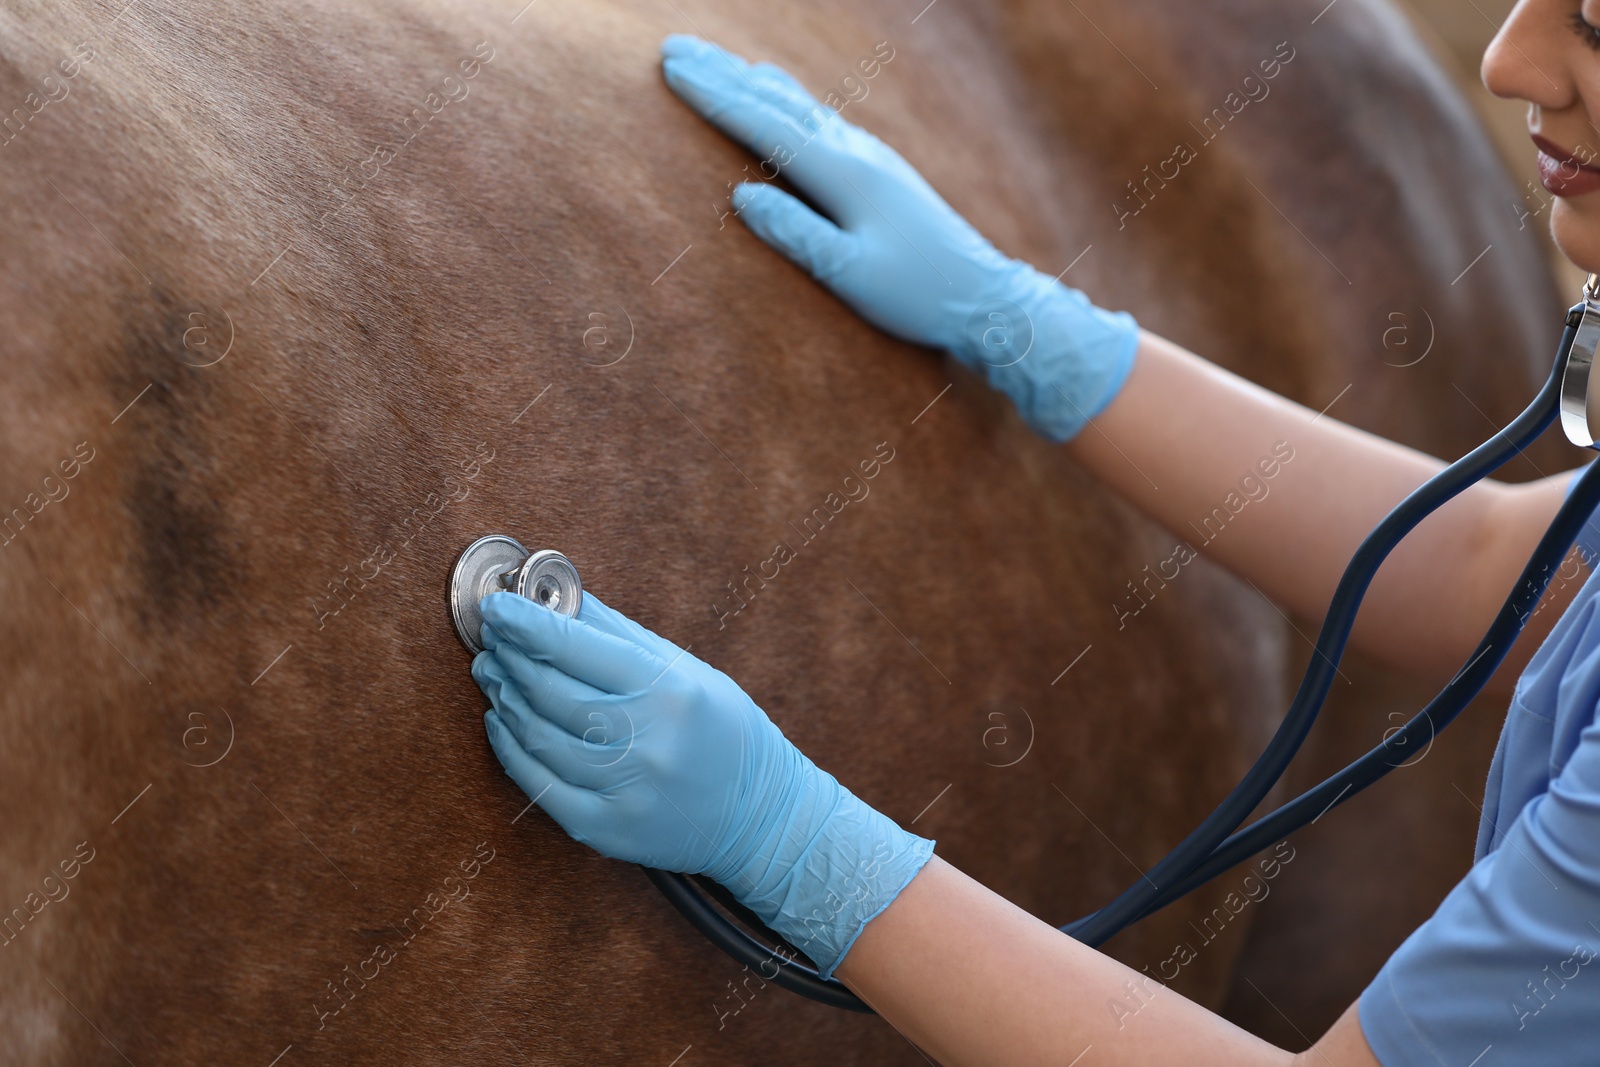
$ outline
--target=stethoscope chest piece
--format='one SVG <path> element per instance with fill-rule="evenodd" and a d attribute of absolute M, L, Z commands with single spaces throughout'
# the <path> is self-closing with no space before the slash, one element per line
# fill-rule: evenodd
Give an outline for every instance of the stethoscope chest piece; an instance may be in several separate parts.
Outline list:
<path fill-rule="evenodd" d="M 460 555 L 454 567 L 449 588 L 449 599 L 452 618 L 460 639 L 475 654 L 483 649 L 480 636 L 483 619 L 479 606 L 482 598 L 494 591 L 512 591 L 564 616 L 576 616 L 582 604 L 582 588 L 577 569 L 562 553 L 549 549 L 531 552 L 513 538 L 503 535 L 489 535 L 472 542 Z"/>
<path fill-rule="evenodd" d="M 1600 433 L 1600 374 L 1595 373 L 1596 352 L 1600 345 L 1600 278 L 1591 273 L 1584 287 L 1582 304 L 1572 309 L 1576 313 L 1581 307 L 1581 315 L 1572 344 L 1568 351 L 1562 378 L 1559 411 L 1563 432 L 1570 442 L 1581 447 L 1596 448 Z"/>

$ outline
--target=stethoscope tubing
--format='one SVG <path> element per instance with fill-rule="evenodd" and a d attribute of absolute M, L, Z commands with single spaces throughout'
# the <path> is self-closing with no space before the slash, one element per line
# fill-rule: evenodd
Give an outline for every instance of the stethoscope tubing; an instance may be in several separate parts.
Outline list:
<path fill-rule="evenodd" d="M 1317 638 L 1314 653 L 1283 721 L 1259 758 L 1212 813 L 1141 878 L 1104 908 L 1060 928 L 1084 943 L 1098 946 L 1150 911 L 1207 861 L 1278 783 L 1314 725 L 1336 675 L 1361 602 L 1380 566 L 1403 538 L 1434 511 L 1505 464 L 1545 432 L 1556 418 L 1566 355 L 1576 334 L 1574 314 L 1581 316 L 1582 304 L 1570 311 L 1556 360 L 1547 381 L 1527 408 L 1507 426 L 1408 495 L 1363 539 L 1338 583 Z M 1560 565 L 1578 530 L 1574 528 L 1572 537 L 1561 545 L 1550 569 Z M 1529 562 L 1529 568 L 1543 562 L 1543 539 Z M 1522 628 L 1518 621 L 1510 633 L 1513 638 Z"/>
<path fill-rule="evenodd" d="M 1600 505 L 1600 463 L 1594 463 L 1585 471 L 1547 530 L 1470 661 L 1423 710 L 1346 768 L 1249 826 L 1231 835 L 1197 868 L 1165 892 L 1151 910 L 1157 910 L 1338 806 L 1396 768 L 1407 765 L 1436 734 L 1448 726 L 1482 689 L 1506 655 L 1585 523 Z"/>
<path fill-rule="evenodd" d="M 1587 302 L 1570 308 L 1551 375 L 1526 409 L 1510 424 L 1407 496 L 1361 543 L 1337 585 L 1315 645 L 1315 651 L 1285 717 L 1260 756 L 1217 808 L 1149 871 L 1106 906 L 1059 929 L 1082 942 L 1096 947 L 1133 923 L 1176 900 L 1354 796 L 1411 758 L 1418 745 L 1449 725 L 1478 693 L 1504 658 L 1588 519 L 1600 505 L 1600 463 L 1586 470 L 1531 555 L 1520 576 L 1468 663 L 1415 717 L 1349 766 L 1240 831 L 1239 827 L 1281 779 L 1315 723 L 1335 677 L 1363 598 L 1384 559 L 1427 516 L 1522 452 L 1550 427 L 1558 416 L 1563 375 Z M 646 869 L 647 876 L 692 925 L 727 954 L 780 987 L 835 1007 L 862 1012 L 873 1010 L 837 980 L 825 979 L 792 952 L 781 952 L 737 926 L 702 893 L 711 895 L 753 928 L 759 923 L 717 886 L 679 874 Z"/>

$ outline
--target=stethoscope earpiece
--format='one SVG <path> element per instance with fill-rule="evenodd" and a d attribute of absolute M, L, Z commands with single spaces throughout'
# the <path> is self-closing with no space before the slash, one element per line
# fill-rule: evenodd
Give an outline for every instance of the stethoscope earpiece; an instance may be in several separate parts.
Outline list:
<path fill-rule="evenodd" d="M 1583 287 L 1582 300 L 1569 311 L 1569 325 L 1576 316 L 1576 334 L 1566 353 L 1561 385 L 1559 414 L 1562 430 L 1570 442 L 1581 447 L 1596 448 L 1600 433 L 1600 379 L 1594 372 L 1595 355 L 1600 343 L 1600 275 L 1589 274 Z"/>

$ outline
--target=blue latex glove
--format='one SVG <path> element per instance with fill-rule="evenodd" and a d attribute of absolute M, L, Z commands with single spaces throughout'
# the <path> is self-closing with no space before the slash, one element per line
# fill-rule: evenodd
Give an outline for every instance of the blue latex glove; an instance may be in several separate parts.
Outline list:
<path fill-rule="evenodd" d="M 681 99 L 729 136 L 754 152 L 822 210 L 826 218 L 773 185 L 747 182 L 736 187 L 732 204 L 749 229 L 809 272 L 868 321 L 903 339 L 948 351 L 1012 400 L 1027 424 L 1051 440 L 1066 441 L 1109 404 L 1129 376 L 1139 332 L 1131 315 L 1098 309 L 1081 293 L 998 251 L 946 203 L 897 152 L 815 100 L 792 76 L 772 64 L 752 64 L 696 37 L 667 37 L 662 47 L 665 81 Z"/>
<path fill-rule="evenodd" d="M 482 599 L 484 650 L 473 661 L 472 674 L 494 706 L 484 715 L 490 744 L 510 777 L 574 838 L 611 857 L 665 870 L 709 875 L 831 975 L 866 923 L 889 905 L 930 857 L 934 843 L 906 832 L 861 801 L 804 756 L 729 677 L 614 611 L 586 590 L 578 619 L 568 619 L 515 594 L 496 592 Z"/>

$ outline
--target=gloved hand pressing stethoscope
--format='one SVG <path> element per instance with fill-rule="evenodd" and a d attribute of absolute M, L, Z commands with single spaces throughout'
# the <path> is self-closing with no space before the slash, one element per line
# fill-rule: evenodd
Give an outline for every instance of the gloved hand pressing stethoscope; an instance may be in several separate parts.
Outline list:
<path fill-rule="evenodd" d="M 892 901 L 930 857 L 934 843 L 907 832 L 861 801 L 803 755 L 729 677 L 609 608 L 587 590 L 574 620 L 512 593 L 496 592 L 482 599 L 484 650 L 474 658 L 472 674 L 492 704 L 484 718 L 491 746 L 510 777 L 573 837 L 610 857 L 661 869 L 710 876 L 819 965 L 822 975 L 830 975 L 864 926 Z"/>
<path fill-rule="evenodd" d="M 696 37 L 669 36 L 662 46 L 664 77 L 672 90 L 711 123 L 754 152 L 829 216 L 825 218 L 772 184 L 740 183 L 731 204 L 752 231 L 801 266 L 870 322 L 903 339 L 949 351 L 1006 395 L 1033 429 L 1054 441 L 1068 440 L 1109 404 L 1127 378 L 1138 342 L 1138 327 L 1130 315 L 1098 309 L 1081 293 L 999 252 L 947 204 L 897 152 L 814 99 L 790 74 L 771 64 L 752 64 Z"/>

